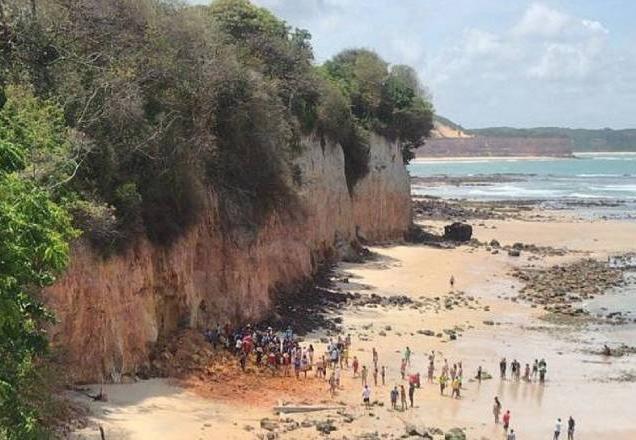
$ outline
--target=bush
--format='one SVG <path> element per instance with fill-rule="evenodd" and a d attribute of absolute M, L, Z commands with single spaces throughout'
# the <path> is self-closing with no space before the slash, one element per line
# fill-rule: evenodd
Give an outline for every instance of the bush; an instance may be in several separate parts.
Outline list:
<path fill-rule="evenodd" d="M 398 65 L 391 67 L 374 52 L 363 49 L 350 49 L 342 52 L 324 64 L 323 72 L 342 92 L 358 125 L 378 133 L 393 141 L 399 142 L 403 153 L 404 162 L 407 163 L 413 156 L 412 149 L 419 147 L 432 128 L 433 109 L 418 81 L 415 71 L 408 66 Z M 363 155 L 354 153 L 351 160 L 359 160 Z M 359 147 L 349 147 L 360 153 Z"/>

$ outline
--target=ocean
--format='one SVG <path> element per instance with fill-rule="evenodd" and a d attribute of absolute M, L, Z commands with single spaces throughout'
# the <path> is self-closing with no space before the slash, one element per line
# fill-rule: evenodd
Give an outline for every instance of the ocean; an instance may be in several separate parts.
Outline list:
<path fill-rule="evenodd" d="M 410 176 L 427 178 L 422 182 L 414 181 L 413 194 L 446 198 L 476 200 L 535 200 L 554 208 L 571 206 L 586 207 L 591 215 L 610 217 L 636 218 L 636 152 L 630 153 L 576 153 L 574 158 L 454 158 L 450 160 L 433 160 L 419 159 L 409 165 Z M 453 181 L 445 185 L 443 180 L 435 181 L 435 177 L 451 177 Z M 473 183 L 470 178 L 477 178 Z"/>

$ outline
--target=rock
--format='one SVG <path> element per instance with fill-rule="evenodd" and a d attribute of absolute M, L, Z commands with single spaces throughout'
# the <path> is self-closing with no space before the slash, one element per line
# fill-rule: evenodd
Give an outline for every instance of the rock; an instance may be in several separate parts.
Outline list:
<path fill-rule="evenodd" d="M 517 242 L 512 245 L 512 247 L 513 249 L 520 250 L 524 249 L 524 244 L 519 242 Z"/>
<path fill-rule="evenodd" d="M 420 334 L 427 336 L 435 336 L 435 332 L 431 330 L 417 330 L 417 333 Z"/>
<path fill-rule="evenodd" d="M 462 429 L 458 428 L 452 428 L 452 429 L 445 433 L 444 440 L 465 440 L 467 439 L 466 435 Z"/>
<path fill-rule="evenodd" d="M 455 222 L 450 225 L 444 227 L 444 239 L 447 240 L 461 242 L 467 242 L 471 240 L 472 234 L 472 226 L 464 223 Z"/>
<path fill-rule="evenodd" d="M 276 421 L 266 418 L 264 418 L 260 420 L 260 427 L 268 431 L 273 431 L 277 429 L 278 429 L 279 425 Z"/>
<path fill-rule="evenodd" d="M 521 253 L 520 250 L 516 249 L 512 249 L 508 251 L 508 255 L 512 257 L 519 257 Z"/>
<path fill-rule="evenodd" d="M 485 320 L 484 319 L 483 324 L 492 326 L 493 324 L 494 326 L 494 321 L 490 320 Z"/>
<path fill-rule="evenodd" d="M 500 244 L 498 240 L 494 239 L 492 239 L 489 244 L 492 247 L 500 247 Z"/>
<path fill-rule="evenodd" d="M 275 440 L 279 437 L 278 436 L 276 433 L 272 432 L 268 432 L 266 435 L 267 440 Z"/>
<path fill-rule="evenodd" d="M 386 325 L 385 328 L 386 331 L 391 331 L 392 329 L 393 328 L 389 325 Z"/>
<path fill-rule="evenodd" d="M 412 424 L 407 424 L 405 427 L 406 434 L 412 436 L 420 436 L 420 433 L 416 426 Z"/>
<path fill-rule="evenodd" d="M 408 423 L 405 427 L 407 438 L 432 439 L 435 432 L 439 431 L 440 435 L 442 433 L 438 428 L 432 428 L 418 427 L 414 424 Z"/>
<path fill-rule="evenodd" d="M 333 431 L 336 431 L 337 429 L 334 425 L 332 420 L 327 420 L 325 421 L 321 421 L 316 423 L 316 430 L 324 434 L 329 434 Z"/>

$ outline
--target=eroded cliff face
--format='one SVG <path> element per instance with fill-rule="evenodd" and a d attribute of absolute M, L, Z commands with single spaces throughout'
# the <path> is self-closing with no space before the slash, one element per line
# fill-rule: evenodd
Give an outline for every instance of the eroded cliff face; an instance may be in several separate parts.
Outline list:
<path fill-rule="evenodd" d="M 206 210 L 199 223 L 169 248 L 156 246 L 145 240 L 140 240 L 123 254 L 104 260 L 80 242 L 74 247 L 69 268 L 65 276 L 45 292 L 45 299 L 55 312 L 59 322 L 51 331 L 52 343 L 62 351 L 72 374 L 77 381 L 118 380 L 125 374 L 132 374 L 147 363 L 152 344 L 162 335 L 168 335 L 181 325 L 204 326 L 216 323 L 253 321 L 264 317 L 270 309 L 273 292 L 280 287 L 289 288 L 313 275 L 320 262 L 337 255 L 351 242 L 359 238 L 371 241 L 400 239 L 411 223 L 410 192 L 408 176 L 398 147 L 374 136 L 371 150 L 370 173 L 356 185 L 352 195 L 348 192 L 344 171 L 344 157 L 340 146 L 329 144 L 322 146 L 316 139 L 306 139 L 303 153 L 297 161 L 301 174 L 300 199 L 304 214 L 295 218 L 273 214 L 265 226 L 256 231 L 224 231 L 219 220 L 216 194 L 209 192 Z"/>

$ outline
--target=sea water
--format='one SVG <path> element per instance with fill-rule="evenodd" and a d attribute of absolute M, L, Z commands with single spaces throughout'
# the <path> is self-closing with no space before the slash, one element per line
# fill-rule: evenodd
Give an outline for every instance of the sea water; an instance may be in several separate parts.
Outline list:
<path fill-rule="evenodd" d="M 414 183 L 412 190 L 414 194 L 447 198 L 488 201 L 503 200 L 535 200 L 552 208 L 575 207 L 578 212 L 594 217 L 600 216 L 636 221 L 636 153 L 578 153 L 572 158 L 539 158 L 535 159 L 495 158 L 466 158 L 447 160 L 418 160 L 409 165 L 410 175 L 418 177 L 446 177 L 467 178 L 478 177 L 474 183 L 460 184 L 438 184 Z M 612 289 L 608 293 L 584 302 L 582 306 L 594 315 L 606 315 L 613 312 L 620 312 L 630 320 L 636 320 L 636 257 L 632 255 L 619 261 L 628 270 L 625 274 L 626 285 Z M 604 343 L 633 345 L 636 337 L 636 323 L 626 325 L 594 327 L 595 335 Z M 611 266 L 617 262 L 610 259 Z"/>
<path fill-rule="evenodd" d="M 417 195 L 427 195 L 445 198 L 476 200 L 535 200 L 552 203 L 558 208 L 560 204 L 573 203 L 585 204 L 596 207 L 595 211 L 597 215 L 623 216 L 632 219 L 636 213 L 636 152 L 633 153 L 577 153 L 571 158 L 539 158 L 535 159 L 515 158 L 466 158 L 447 160 L 417 160 L 409 165 L 410 175 L 420 177 L 446 176 L 451 177 L 487 177 L 488 182 L 476 184 L 454 185 L 430 185 L 414 183 L 413 193 Z"/>

